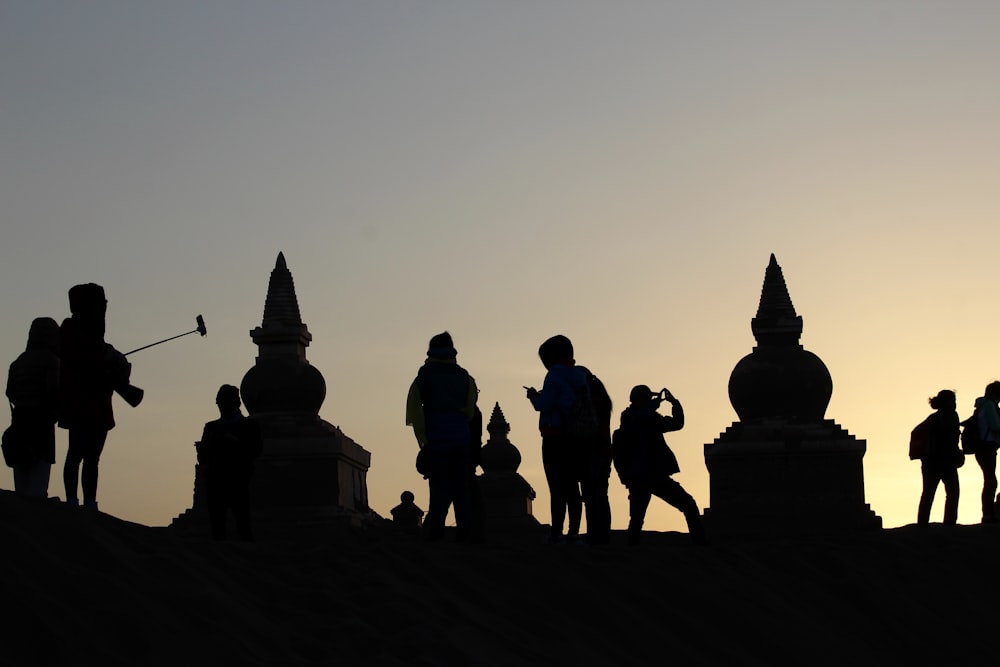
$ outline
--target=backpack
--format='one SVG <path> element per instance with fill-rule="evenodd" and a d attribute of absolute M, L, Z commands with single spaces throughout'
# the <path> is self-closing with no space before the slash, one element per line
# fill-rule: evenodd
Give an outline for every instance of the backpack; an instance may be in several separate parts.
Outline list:
<path fill-rule="evenodd" d="M 979 424 L 979 412 L 975 411 L 971 417 L 961 422 L 962 427 L 962 431 L 960 439 L 962 451 L 966 454 L 974 454 L 978 451 L 984 449 L 985 442 L 980 433 Z"/>
<path fill-rule="evenodd" d="M 930 448 L 930 416 L 912 429 L 911 433 L 909 447 L 909 456 L 910 460 L 922 459 L 928 455 Z M 965 436 L 963 432 L 963 441 Z"/>
<path fill-rule="evenodd" d="M 565 434 L 571 439 L 590 443 L 599 440 L 601 430 L 594 403 L 590 394 L 589 383 L 575 389 L 575 394 L 573 402 L 565 417 Z"/>
<path fill-rule="evenodd" d="M 612 454 L 612 460 L 616 471 L 622 484 L 628 486 L 630 471 L 635 453 L 636 440 L 632 430 L 627 428 L 618 428 L 613 432 L 611 440 Z"/>

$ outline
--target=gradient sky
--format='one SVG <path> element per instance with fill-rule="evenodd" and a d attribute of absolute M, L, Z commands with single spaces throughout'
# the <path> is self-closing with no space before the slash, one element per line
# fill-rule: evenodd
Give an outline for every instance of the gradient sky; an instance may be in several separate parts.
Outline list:
<path fill-rule="evenodd" d="M 248 332 L 260 324 L 269 273 L 282 250 L 295 281 L 302 316 L 314 338 L 307 357 L 325 376 L 329 390 L 321 414 L 373 453 L 368 481 L 371 506 L 384 516 L 407 488 L 426 509 L 427 485 L 412 469 L 417 446 L 404 421 L 404 397 L 433 334 L 446 329 L 455 337 L 460 361 L 476 378 L 486 416 L 499 401 L 524 460 L 520 471 L 538 492 L 534 515 L 550 520 L 535 417 L 521 386 L 542 384 L 537 345 L 556 332 L 573 338 L 579 360 L 604 379 L 620 412 L 634 383 L 667 387 L 685 404 L 689 424 L 669 439 L 683 470 L 676 477 L 704 508 L 710 503 L 703 448 L 737 418 L 726 395 L 729 373 L 754 344 L 750 329 L 769 255 L 775 252 L 804 328 L 801 344 L 826 362 L 835 386 L 827 415 L 866 443 L 866 499 L 889 527 L 914 522 L 920 487 L 919 463 L 907 460 L 908 431 L 929 412 L 927 398 L 943 388 L 956 389 L 963 418 L 987 382 L 1000 377 L 996 352 L 1000 318 L 993 293 L 1000 242 L 1000 3 L 989 1 L 526 2 L 0 1 L 0 305 L 0 357 L 10 363 L 23 348 L 32 317 L 68 317 L 67 289 L 80 282 L 102 283 L 109 297 L 108 341 L 125 351 L 193 328 L 196 313 L 206 317 L 208 337 L 190 336 L 134 355 L 133 380 L 148 393 L 137 410 L 116 399 L 117 421 L 102 458 L 99 498 L 103 511 L 147 525 L 164 525 L 192 503 L 194 448 L 220 383 L 238 384 L 257 354 Z M 973 461 L 961 470 L 960 522 L 977 522 L 981 474 Z M 683 530 L 681 513 L 655 500 L 646 519 L 650 529 Z M 50 493 L 61 497 L 65 431 L 59 430 Z M 614 527 L 627 522 L 626 492 L 612 476 Z M 0 487 L 13 488 L 9 469 L 1 468 Z"/>

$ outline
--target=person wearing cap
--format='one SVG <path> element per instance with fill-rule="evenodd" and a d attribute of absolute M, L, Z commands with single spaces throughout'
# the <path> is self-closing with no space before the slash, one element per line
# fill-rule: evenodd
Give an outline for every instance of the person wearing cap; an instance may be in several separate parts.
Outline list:
<path fill-rule="evenodd" d="M 60 360 L 58 354 L 59 325 L 53 318 L 42 317 L 34 319 L 30 326 L 26 348 L 9 367 L 6 391 L 11 407 L 11 426 L 19 443 L 24 447 L 21 458 L 12 465 L 15 492 L 30 497 L 47 498 L 51 467 L 55 462 L 55 425 L 58 414 L 58 396 Z"/>
<path fill-rule="evenodd" d="M 432 337 L 428 346 L 427 357 L 410 386 L 406 402 L 406 424 L 412 427 L 419 447 L 418 470 L 428 479 L 429 493 L 428 510 L 422 525 L 426 539 L 435 540 L 443 538 L 445 521 L 449 508 L 453 506 L 459 541 L 469 541 L 473 536 L 471 473 L 474 465 L 472 423 L 475 419 L 478 390 L 474 378 L 457 363 L 457 353 L 449 332 L 443 332 Z"/>
<path fill-rule="evenodd" d="M 616 445 L 616 467 L 629 491 L 630 518 L 627 532 L 629 545 L 639 545 L 647 507 L 652 496 L 657 496 L 684 514 L 691 537 L 696 544 L 707 544 L 697 504 L 691 495 L 671 476 L 680 471 L 676 458 L 663 437 L 663 433 L 681 430 L 684 425 L 684 411 L 680 402 L 666 388 L 655 394 L 647 385 L 637 385 L 630 391 L 630 404 L 622 413 L 619 431 L 616 435 L 616 442 L 628 443 L 623 447 Z M 662 415 L 657 411 L 664 400 L 671 405 L 671 415 Z"/>
<path fill-rule="evenodd" d="M 205 424 L 201 440 L 196 445 L 198 463 L 204 473 L 206 496 L 212 538 L 216 540 L 225 540 L 227 513 L 232 511 L 238 537 L 244 541 L 253 541 L 249 487 L 254 467 L 254 462 L 262 453 L 262 438 L 260 426 L 255 420 L 242 414 L 239 389 L 235 385 L 221 385 L 215 400 L 221 417 Z"/>

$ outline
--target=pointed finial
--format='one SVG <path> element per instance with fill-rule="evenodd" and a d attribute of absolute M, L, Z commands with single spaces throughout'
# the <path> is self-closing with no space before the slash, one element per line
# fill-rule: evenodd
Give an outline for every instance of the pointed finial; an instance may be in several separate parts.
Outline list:
<path fill-rule="evenodd" d="M 272 323 L 277 324 L 297 326 L 302 324 L 301 318 L 292 276 L 287 267 L 283 253 L 279 252 L 275 266 L 270 276 L 263 317 L 263 323 L 265 327 Z"/>
<path fill-rule="evenodd" d="M 487 427 L 490 436 L 482 449 L 480 464 L 485 473 L 516 472 L 521 462 L 521 456 L 518 450 L 508 438 L 510 426 L 506 420 L 498 403 L 496 403 Z"/>
<path fill-rule="evenodd" d="M 487 426 L 487 431 L 492 435 L 498 434 L 502 436 L 510 432 L 510 427 L 497 401 L 493 410 Z"/>
<path fill-rule="evenodd" d="M 780 344 L 797 344 L 802 331 L 802 318 L 797 315 L 789 295 L 781 267 L 780 267 L 773 252 L 766 270 L 757 315 L 751 320 L 751 328 L 756 341 L 761 345 Z"/>

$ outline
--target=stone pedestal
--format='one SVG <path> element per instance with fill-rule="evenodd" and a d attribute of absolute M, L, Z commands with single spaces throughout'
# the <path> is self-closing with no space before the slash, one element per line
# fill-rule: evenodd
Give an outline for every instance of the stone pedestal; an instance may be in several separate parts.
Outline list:
<path fill-rule="evenodd" d="M 865 502 L 862 461 L 867 445 L 831 420 L 801 422 L 789 419 L 762 419 L 747 423 L 736 422 L 711 444 L 706 446 L 705 456 L 710 478 L 710 506 L 705 512 L 705 522 L 713 538 L 744 538 L 821 534 L 837 531 L 881 528 L 881 520 Z"/>

